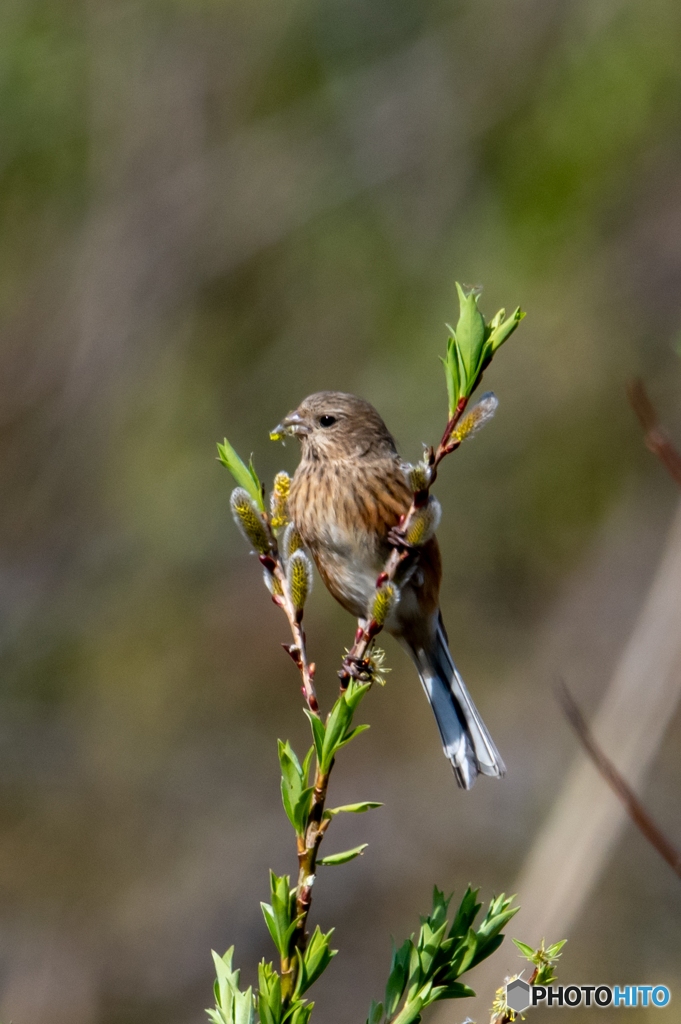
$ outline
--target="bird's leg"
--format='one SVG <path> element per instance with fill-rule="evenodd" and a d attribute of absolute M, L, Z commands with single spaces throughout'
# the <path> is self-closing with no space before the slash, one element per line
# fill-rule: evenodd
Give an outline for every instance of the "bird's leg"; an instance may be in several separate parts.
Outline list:
<path fill-rule="evenodd" d="M 371 678 L 371 667 L 369 659 L 366 656 L 368 644 L 361 642 L 365 639 L 362 634 L 362 639 L 354 644 L 352 649 L 347 653 L 343 660 L 341 669 L 338 674 L 341 680 L 341 689 L 346 690 L 351 678 L 363 682 L 368 682 Z"/>
<path fill-rule="evenodd" d="M 351 678 L 363 682 L 370 682 L 373 678 L 373 672 L 370 655 L 370 650 L 376 637 L 383 627 L 373 619 L 369 621 L 360 618 L 353 646 L 343 660 L 342 667 L 338 674 L 341 679 L 341 691 L 346 690 Z"/>

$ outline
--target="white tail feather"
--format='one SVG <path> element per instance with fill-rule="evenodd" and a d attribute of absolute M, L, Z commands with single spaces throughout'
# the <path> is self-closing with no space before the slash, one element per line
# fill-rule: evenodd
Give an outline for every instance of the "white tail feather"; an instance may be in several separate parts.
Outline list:
<path fill-rule="evenodd" d="M 458 784 L 465 789 L 470 789 L 479 773 L 494 777 L 502 777 L 507 770 L 469 693 L 453 662 L 442 626 L 439 622 L 431 647 L 427 650 L 409 648 L 415 662 L 425 691 L 434 713 L 442 741 L 444 753 L 452 765 Z"/>

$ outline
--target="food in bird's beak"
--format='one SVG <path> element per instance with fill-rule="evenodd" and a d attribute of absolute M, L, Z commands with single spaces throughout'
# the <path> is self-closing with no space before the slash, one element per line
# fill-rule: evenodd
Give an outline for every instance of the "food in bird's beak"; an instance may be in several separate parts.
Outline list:
<path fill-rule="evenodd" d="M 306 435 L 310 433 L 310 427 L 299 413 L 294 411 L 287 416 L 269 434 L 271 440 L 284 440 L 286 436 Z"/>

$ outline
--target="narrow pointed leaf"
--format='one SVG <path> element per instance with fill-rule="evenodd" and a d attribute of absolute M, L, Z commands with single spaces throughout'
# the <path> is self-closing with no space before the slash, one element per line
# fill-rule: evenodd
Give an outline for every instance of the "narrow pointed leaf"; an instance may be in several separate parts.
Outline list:
<path fill-rule="evenodd" d="M 515 330 L 526 314 L 518 307 L 508 319 L 496 327 L 489 336 L 489 340 L 491 344 L 492 354 L 494 354 Z"/>
<path fill-rule="evenodd" d="M 322 752 L 325 734 L 325 728 L 324 723 L 307 709 L 303 709 L 310 722 L 317 759 L 321 765 Z"/>
<path fill-rule="evenodd" d="M 265 512 L 261 485 L 251 461 L 249 467 L 246 466 L 226 438 L 222 444 L 217 444 L 220 461 L 231 473 L 238 485 L 244 488 L 256 502 L 261 511 Z"/>
<path fill-rule="evenodd" d="M 369 810 L 384 806 L 379 802 L 363 802 L 359 803 L 344 805 L 338 807 L 325 809 L 324 818 L 331 818 L 337 814 L 342 813 L 363 813 Z"/>
<path fill-rule="evenodd" d="M 286 952 L 283 948 L 283 936 L 281 935 L 271 906 L 261 901 L 261 909 L 271 936 L 280 955 L 285 956 Z"/>
<path fill-rule="evenodd" d="M 500 934 L 487 941 L 483 948 L 477 951 L 472 960 L 466 969 L 471 969 L 494 953 L 502 943 L 505 936 Z"/>
<path fill-rule="evenodd" d="M 324 858 L 317 861 L 317 864 L 328 866 L 340 865 L 348 862 L 363 854 L 363 852 L 369 844 L 365 843 L 355 848 L 333 855 Z"/>
<path fill-rule="evenodd" d="M 485 338 L 485 321 L 478 308 L 478 295 L 472 292 L 467 297 L 457 281 L 460 306 L 460 314 L 455 333 L 456 347 L 461 356 L 467 382 L 472 384 L 477 374 L 477 370 Z"/>
<path fill-rule="evenodd" d="M 530 946 L 521 942 L 521 941 L 514 938 L 513 937 L 512 941 L 520 951 L 526 959 L 531 961 L 535 954 L 535 950 Z"/>
<path fill-rule="evenodd" d="M 380 1024 L 383 1018 L 384 1010 L 383 1004 L 374 1000 L 372 1000 L 369 1013 L 366 1024 Z"/>
<path fill-rule="evenodd" d="M 454 982 L 437 989 L 434 989 L 432 995 L 437 992 L 437 994 L 432 1000 L 433 1002 L 438 1000 L 471 997 L 476 997 L 476 992 L 466 985 L 459 982 Z"/>

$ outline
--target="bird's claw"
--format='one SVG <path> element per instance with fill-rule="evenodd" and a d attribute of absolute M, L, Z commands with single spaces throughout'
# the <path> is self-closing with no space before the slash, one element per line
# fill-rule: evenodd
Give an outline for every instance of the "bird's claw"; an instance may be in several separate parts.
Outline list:
<path fill-rule="evenodd" d="M 387 542 L 394 547 L 410 551 L 414 549 L 414 545 L 407 542 L 404 532 L 400 527 L 393 527 L 387 535 Z"/>
<path fill-rule="evenodd" d="M 371 680 L 372 676 L 371 662 L 367 659 L 361 658 L 348 654 L 343 660 L 342 667 L 338 674 L 343 681 L 348 682 L 351 678 L 362 682 L 367 682 Z"/>

